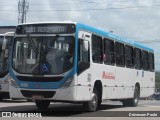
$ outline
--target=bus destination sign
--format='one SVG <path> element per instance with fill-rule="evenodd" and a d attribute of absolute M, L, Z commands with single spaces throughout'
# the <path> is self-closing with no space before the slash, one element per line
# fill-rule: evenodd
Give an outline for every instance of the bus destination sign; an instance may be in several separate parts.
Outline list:
<path fill-rule="evenodd" d="M 19 25 L 16 30 L 16 34 L 61 34 L 74 33 L 75 31 L 75 25 L 73 24 L 33 24 L 31 25 Z"/>

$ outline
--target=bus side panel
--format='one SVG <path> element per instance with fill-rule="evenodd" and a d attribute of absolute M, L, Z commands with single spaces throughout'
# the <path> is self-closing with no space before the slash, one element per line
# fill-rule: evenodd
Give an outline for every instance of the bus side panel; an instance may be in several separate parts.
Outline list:
<path fill-rule="evenodd" d="M 117 97 L 118 99 L 123 98 L 132 98 L 133 96 L 133 91 L 132 87 L 134 84 L 134 69 L 130 69 L 121 67 L 116 67 L 116 79 L 117 93 Z"/>
<path fill-rule="evenodd" d="M 143 97 L 148 97 L 154 93 L 155 79 L 155 74 L 151 72 L 147 71 L 142 71 L 142 82 L 143 80 L 142 84 L 143 84 L 141 88 L 141 91 L 140 96 Z"/>
<path fill-rule="evenodd" d="M 115 85 L 115 66 L 111 66 L 97 63 L 92 63 L 92 85 L 94 85 L 96 80 L 97 80 L 101 81 L 102 85 L 102 99 L 104 100 L 108 99 L 112 99 L 116 97 L 117 95 Z"/>
<path fill-rule="evenodd" d="M 115 85 L 115 66 L 105 65 L 104 65 L 103 69 L 98 69 L 101 70 L 101 74 L 102 82 L 103 86 L 102 99 L 112 99 L 116 97 L 114 96 L 117 96 Z"/>
<path fill-rule="evenodd" d="M 77 80 L 78 78 L 78 82 L 77 86 L 78 84 L 77 89 L 77 100 L 83 101 L 90 100 L 91 100 L 92 88 L 93 90 L 92 84 L 91 86 L 92 79 L 89 77 L 91 77 L 91 73 L 90 70 L 91 72 L 90 68 L 86 70 L 85 71 L 78 75 Z"/>
<path fill-rule="evenodd" d="M 145 95 L 145 93 L 144 93 L 147 89 L 146 90 L 147 85 L 147 82 L 145 80 L 143 76 L 144 75 L 144 71 L 140 70 L 135 70 L 135 82 L 140 84 L 140 97 L 146 96 Z"/>
<path fill-rule="evenodd" d="M 149 96 L 153 94 L 154 94 L 155 90 L 155 72 L 150 72 L 148 73 L 149 77 L 149 83 L 148 81 L 149 91 L 148 92 Z"/>
<path fill-rule="evenodd" d="M 127 90 L 127 96 L 125 97 L 129 98 L 133 98 L 135 83 L 135 79 L 134 72 L 135 74 L 135 69 L 127 68 L 125 68 L 125 73 L 127 74 L 122 74 L 126 77 L 125 88 L 126 92 Z"/>
<path fill-rule="evenodd" d="M 140 97 L 147 97 L 153 94 L 154 93 L 155 79 L 155 74 L 156 73 L 147 71 L 139 70 L 135 70 L 135 78 L 136 82 L 140 83 Z"/>
<path fill-rule="evenodd" d="M 72 87 L 64 88 L 63 90 L 63 88 L 56 90 L 56 95 L 52 98 L 51 99 L 68 101 L 77 101 L 76 97 L 76 93 L 77 87 L 75 86 L 70 86 Z"/>

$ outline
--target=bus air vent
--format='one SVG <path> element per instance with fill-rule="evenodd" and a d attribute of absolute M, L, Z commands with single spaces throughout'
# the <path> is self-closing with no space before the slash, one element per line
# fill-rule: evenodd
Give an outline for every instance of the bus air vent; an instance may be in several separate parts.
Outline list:
<path fill-rule="evenodd" d="M 24 81 L 35 82 L 57 82 L 63 79 L 63 76 L 55 77 L 39 77 L 35 76 L 37 77 L 31 76 L 17 76 L 17 77 L 20 81 Z"/>
<path fill-rule="evenodd" d="M 43 96 L 45 98 L 52 98 L 55 94 L 57 92 L 53 91 L 37 91 L 25 90 L 21 90 L 22 95 L 25 97 L 31 98 L 32 96 L 37 95 Z"/>

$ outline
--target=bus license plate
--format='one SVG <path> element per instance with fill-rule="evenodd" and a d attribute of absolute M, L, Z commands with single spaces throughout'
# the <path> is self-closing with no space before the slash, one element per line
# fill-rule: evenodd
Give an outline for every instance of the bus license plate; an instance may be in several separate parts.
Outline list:
<path fill-rule="evenodd" d="M 34 95 L 33 94 L 32 99 L 37 100 L 42 100 L 43 98 L 43 96 L 39 95 Z"/>

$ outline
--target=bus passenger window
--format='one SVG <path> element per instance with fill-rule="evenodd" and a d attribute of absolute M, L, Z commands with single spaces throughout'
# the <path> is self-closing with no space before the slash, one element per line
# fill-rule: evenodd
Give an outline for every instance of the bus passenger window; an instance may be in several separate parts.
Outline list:
<path fill-rule="evenodd" d="M 148 52 L 144 51 L 142 51 L 142 66 L 143 70 L 147 71 L 148 69 Z"/>
<path fill-rule="evenodd" d="M 134 67 L 133 54 L 133 47 L 126 45 L 125 48 L 125 59 L 126 67 L 129 68 L 133 68 Z"/>
<path fill-rule="evenodd" d="M 102 43 L 102 37 L 96 36 L 97 35 L 92 35 L 92 59 L 94 63 L 102 63 L 103 61 L 103 56 Z"/>
<path fill-rule="evenodd" d="M 116 65 L 119 66 L 124 67 L 124 45 L 120 43 L 116 42 L 115 43 L 115 49 L 116 61 Z"/>
<path fill-rule="evenodd" d="M 149 69 L 150 71 L 154 71 L 154 57 L 153 53 L 149 53 L 149 57 L 148 60 L 149 58 L 148 62 L 149 60 L 148 66 L 149 64 Z"/>
<path fill-rule="evenodd" d="M 105 38 L 104 41 L 104 62 L 105 64 L 114 65 L 115 64 L 115 60 L 114 49 L 114 41 L 110 40 L 109 40 Z"/>
<path fill-rule="evenodd" d="M 140 69 L 142 68 L 141 61 L 141 50 L 136 48 L 134 50 L 134 55 L 135 69 L 141 70 Z"/>

